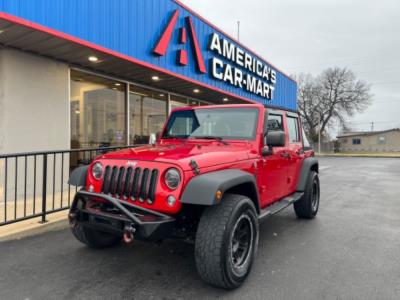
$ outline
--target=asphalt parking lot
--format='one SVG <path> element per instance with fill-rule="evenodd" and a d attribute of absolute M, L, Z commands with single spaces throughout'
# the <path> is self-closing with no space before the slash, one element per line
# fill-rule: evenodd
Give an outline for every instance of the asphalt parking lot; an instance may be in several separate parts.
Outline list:
<path fill-rule="evenodd" d="M 291 207 L 274 217 L 263 221 L 261 227 L 259 247 L 254 267 L 247 281 L 241 288 L 229 292 L 211 287 L 201 281 L 196 272 L 192 246 L 173 241 L 169 241 L 159 245 L 136 242 L 101 251 L 90 250 L 76 241 L 67 229 L 18 240 L 0 243 L 0 299 L 203 299 L 218 298 L 241 299 L 400 299 L 400 159 L 368 158 L 320 158 L 322 191 L 320 210 L 317 218 L 311 221 L 297 220 Z"/>

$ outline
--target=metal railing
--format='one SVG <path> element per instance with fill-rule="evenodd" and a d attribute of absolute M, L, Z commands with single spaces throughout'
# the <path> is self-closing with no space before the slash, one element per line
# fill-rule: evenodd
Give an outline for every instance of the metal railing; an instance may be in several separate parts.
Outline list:
<path fill-rule="evenodd" d="M 46 215 L 68 209 L 74 196 L 77 191 L 77 187 L 71 187 L 68 183 L 68 179 L 71 171 L 78 166 L 89 164 L 96 157 L 105 153 L 126 148 L 130 148 L 139 146 L 140 145 L 124 146 L 78 149 L 55 151 L 32 152 L 11 154 L 0 154 L 0 226 L 30 219 L 40 217 L 42 223 L 46 222 Z"/>

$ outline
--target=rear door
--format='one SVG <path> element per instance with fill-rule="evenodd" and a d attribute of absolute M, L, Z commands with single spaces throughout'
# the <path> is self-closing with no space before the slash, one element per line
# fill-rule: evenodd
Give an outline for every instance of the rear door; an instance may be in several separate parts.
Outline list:
<path fill-rule="evenodd" d="M 288 153 L 288 165 L 287 170 L 288 174 L 287 181 L 289 193 L 292 193 L 296 191 L 297 182 L 297 178 L 304 158 L 304 154 L 302 140 L 302 133 L 299 119 L 297 114 L 291 113 L 286 113 L 286 122 L 288 137 L 288 145 L 287 149 Z"/>

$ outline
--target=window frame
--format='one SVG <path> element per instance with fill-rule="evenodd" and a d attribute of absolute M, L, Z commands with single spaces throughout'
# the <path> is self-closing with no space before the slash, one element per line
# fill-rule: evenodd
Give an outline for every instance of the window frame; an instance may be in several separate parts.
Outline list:
<path fill-rule="evenodd" d="M 198 108 L 179 110 L 173 113 L 177 113 L 189 111 L 203 111 L 208 109 L 213 111 L 218 110 L 242 110 L 240 111 L 246 110 L 253 111 L 255 112 L 255 116 L 253 132 L 252 131 L 251 136 L 245 137 L 223 137 L 224 140 L 229 140 L 233 141 L 237 140 L 244 141 L 255 141 L 257 138 L 257 130 L 259 122 L 259 112 L 258 108 L 247 107 L 245 108 L 224 107 L 218 108 L 209 108 L 206 107 L 202 108 Z M 161 135 L 162 140 L 163 139 L 178 138 L 186 139 L 190 139 L 190 136 L 186 137 L 182 136 L 183 137 L 176 137 L 168 136 L 167 133 L 171 128 L 168 126 L 171 121 L 174 117 L 171 113 L 169 117 L 167 120 Z"/>
<path fill-rule="evenodd" d="M 287 130 L 289 142 L 289 144 L 295 144 L 300 143 L 302 142 L 300 133 L 300 129 L 299 118 L 297 115 L 287 114 L 286 116 Z M 294 121 L 295 127 L 296 140 L 294 141 L 291 140 L 290 134 L 289 121 L 291 119 L 295 120 Z"/>

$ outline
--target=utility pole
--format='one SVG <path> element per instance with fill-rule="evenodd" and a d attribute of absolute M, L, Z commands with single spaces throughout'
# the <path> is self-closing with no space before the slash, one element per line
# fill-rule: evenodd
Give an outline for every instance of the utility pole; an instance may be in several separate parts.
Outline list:
<path fill-rule="evenodd" d="M 237 21 L 237 39 L 239 42 L 240 38 L 240 21 Z"/>
<path fill-rule="evenodd" d="M 319 118 L 318 128 L 319 126 L 318 135 L 318 154 L 321 154 L 321 118 Z"/>
<path fill-rule="evenodd" d="M 371 132 L 375 131 L 374 130 L 374 122 L 371 122 Z"/>

